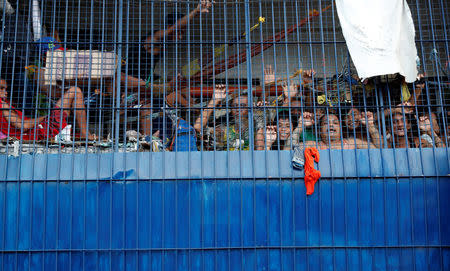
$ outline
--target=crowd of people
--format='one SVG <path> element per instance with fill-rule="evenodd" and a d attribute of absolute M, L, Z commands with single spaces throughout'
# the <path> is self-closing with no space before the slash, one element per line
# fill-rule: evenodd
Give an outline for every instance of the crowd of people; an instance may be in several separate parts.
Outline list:
<path fill-rule="evenodd" d="M 282 85 L 283 93 L 278 97 L 251 97 L 254 101 L 250 104 L 250 97 L 247 93 L 234 94 L 224 85 L 216 85 L 210 100 L 205 105 L 193 109 L 176 106 L 177 113 L 171 112 L 173 108 L 167 107 L 162 109 L 145 105 L 122 110 L 139 115 L 139 121 L 126 123 L 127 128 L 139 130 L 142 136 L 149 136 L 161 144 L 161 150 L 171 150 L 174 141 L 187 135 L 179 132 L 179 124 L 182 120 L 191 142 L 185 143 L 196 147 L 181 147 L 180 151 L 186 148 L 192 150 L 250 150 L 253 142 L 254 150 L 289 150 L 296 146 L 315 147 L 319 149 L 410 148 L 446 147 L 446 131 L 440 128 L 444 124 L 432 107 L 414 105 L 410 102 L 405 102 L 387 109 L 376 108 L 372 111 L 366 107 L 348 106 L 337 107 L 323 106 L 305 106 L 298 85 Z M 79 87 L 71 87 L 62 93 L 61 97 L 43 114 L 28 117 L 23 114 L 21 108 L 17 108 L 9 102 L 7 82 L 3 78 L 0 82 L 0 133 L 5 137 L 24 140 L 51 141 L 71 122 L 75 124 L 78 140 L 96 141 L 100 140 L 91 127 L 96 127 L 88 120 L 83 90 Z M 308 80 L 308 74 L 304 73 L 302 77 Z"/>
<path fill-rule="evenodd" d="M 226 89 L 222 86 L 216 86 L 213 97 L 195 123 L 195 130 L 202 136 L 213 133 L 215 138 L 214 147 L 221 149 L 248 149 L 251 135 L 254 134 L 255 150 L 290 150 L 293 146 L 315 147 L 322 149 L 337 149 L 394 148 L 445 147 L 445 133 L 440 129 L 441 123 L 431 106 L 419 106 L 407 101 L 391 107 L 383 111 L 380 107 L 372 111 L 364 107 L 348 106 L 336 107 L 322 106 L 304 107 L 301 102 L 304 98 L 298 94 L 299 86 L 284 86 L 282 106 L 271 107 L 258 101 L 253 108 L 253 116 L 258 115 L 258 111 L 266 110 L 265 117 L 261 120 L 254 116 L 255 129 L 251 134 L 248 129 L 248 121 L 249 109 L 248 96 L 237 96 L 232 100 L 230 112 L 231 116 L 227 126 L 228 130 L 224 131 L 223 124 L 211 127 L 211 115 L 226 97 Z M 304 81 L 309 81 L 312 73 L 308 71 L 303 74 Z M 424 88 L 422 84 L 417 88 Z M 265 70 L 270 72 L 271 67 Z"/>
<path fill-rule="evenodd" d="M 166 83 L 156 84 L 158 77 L 154 72 L 155 66 L 162 58 L 163 44 L 168 41 L 180 41 L 183 37 L 183 31 L 190 21 L 199 14 L 208 13 L 213 3 L 207 0 L 202 0 L 198 6 L 187 15 L 171 14 L 166 18 L 166 29 L 155 29 L 140 40 L 125 47 L 126 62 L 121 73 L 100 82 L 100 87 L 90 83 L 83 86 L 83 80 L 77 80 L 50 87 L 43 85 L 43 71 L 38 68 L 33 71 L 31 92 L 44 93 L 48 102 L 43 111 L 40 105 L 25 106 L 26 97 L 18 101 L 11 97 L 8 84 L 12 81 L 4 77 L 0 81 L 0 139 L 30 141 L 53 141 L 72 122 L 74 139 L 89 142 L 107 140 L 104 135 L 110 134 L 114 126 L 95 123 L 98 113 L 103 110 L 116 113 L 121 121 L 123 140 L 127 139 L 127 130 L 139 130 L 138 137 L 160 146 L 152 150 L 251 150 L 290 150 L 296 146 L 313 147 L 320 149 L 340 149 L 445 147 L 448 142 L 448 123 L 449 113 L 446 108 L 423 103 L 424 98 L 419 98 L 425 85 L 419 81 L 411 87 L 413 95 L 403 98 L 404 84 L 398 89 L 390 89 L 391 97 L 397 92 L 401 93 L 397 103 L 393 98 L 383 105 L 373 101 L 380 98 L 375 93 L 382 90 L 376 84 L 372 95 L 360 97 L 354 93 L 346 96 L 345 102 L 333 103 L 327 100 L 327 88 L 314 87 L 319 84 L 314 70 L 302 71 L 297 77 L 297 84 L 289 78 L 283 79 L 276 78 L 272 66 L 266 64 L 260 85 L 253 88 L 260 90 L 258 95 L 241 88 L 234 87 L 229 84 L 215 85 L 209 96 L 206 92 L 200 101 L 190 95 L 190 87 L 182 87 L 177 84 L 184 79 L 181 75 L 165 78 Z M 45 44 L 53 43 L 57 45 L 43 48 L 41 43 L 37 43 L 40 51 L 38 61 L 44 61 L 47 50 L 65 50 L 57 33 L 53 31 L 53 37 L 45 39 Z M 368 82 L 355 77 L 357 86 L 365 89 Z M 10 63 L 2 61 L 2 71 L 17 72 L 7 68 Z M 122 90 L 119 103 L 115 100 L 117 96 L 117 88 Z M 135 116 L 137 121 L 127 119 L 128 115 Z M 202 103 L 205 97 L 210 97 L 209 101 Z M 352 90 L 352 82 L 347 89 Z M 110 98 L 110 104 L 106 100 L 106 96 Z"/>

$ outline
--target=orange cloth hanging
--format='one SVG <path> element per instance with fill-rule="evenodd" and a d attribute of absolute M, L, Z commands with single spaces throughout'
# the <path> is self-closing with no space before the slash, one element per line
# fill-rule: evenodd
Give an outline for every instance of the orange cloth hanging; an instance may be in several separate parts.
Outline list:
<path fill-rule="evenodd" d="M 304 172 L 305 170 L 305 178 L 306 194 L 308 195 L 312 195 L 314 191 L 314 186 L 317 181 L 321 176 L 321 175 L 320 171 L 315 169 L 314 166 L 314 161 L 318 163 L 320 158 L 319 151 L 314 147 L 312 148 L 306 148 L 304 153 L 305 159 Z"/>

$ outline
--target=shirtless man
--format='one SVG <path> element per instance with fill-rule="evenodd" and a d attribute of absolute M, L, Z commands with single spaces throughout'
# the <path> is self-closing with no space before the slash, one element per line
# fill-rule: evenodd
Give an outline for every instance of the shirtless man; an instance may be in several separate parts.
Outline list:
<path fill-rule="evenodd" d="M 419 116 L 418 120 L 418 124 L 420 132 L 420 137 L 415 137 L 415 144 L 417 148 L 421 146 L 426 148 L 437 147 L 446 147 L 445 143 L 439 135 L 440 133 L 440 128 L 438 123 L 437 116 L 433 111 L 431 114 L 426 113 Z"/>
<path fill-rule="evenodd" d="M 327 118 L 326 114 L 319 119 L 319 124 L 320 140 L 316 145 L 316 141 L 305 141 L 305 147 L 317 147 L 320 149 L 353 149 L 357 148 L 359 149 L 376 148 L 375 145 L 364 140 L 357 138 L 348 138 L 341 140 L 341 127 L 339 119 L 335 114 L 329 113 Z"/>
<path fill-rule="evenodd" d="M 381 148 L 383 139 L 379 132 L 375 123 L 374 114 L 369 111 L 364 112 L 356 108 L 352 108 L 347 113 L 344 118 L 344 123 L 348 130 L 348 137 L 355 137 L 363 140 L 372 142 L 377 148 Z M 366 126 L 371 140 L 367 140 L 367 136 L 366 129 L 361 127 L 361 125 Z"/>
<path fill-rule="evenodd" d="M 220 106 L 222 101 L 224 101 L 227 96 L 227 91 L 225 85 L 219 85 L 215 87 L 213 97 L 205 108 L 204 108 L 194 124 L 194 128 L 203 139 L 205 135 L 213 137 L 216 150 L 226 150 L 228 146 L 229 150 L 249 150 L 249 142 L 248 111 L 249 111 L 248 96 L 244 95 L 237 96 L 231 101 L 230 108 L 230 123 L 217 125 L 212 129 L 208 129 L 207 125 L 211 116 L 213 115 L 215 109 Z"/>
<path fill-rule="evenodd" d="M 77 87 L 73 87 L 66 91 L 56 103 L 55 108 L 49 115 L 39 117 L 35 119 L 28 118 L 23 116 L 21 111 L 16 109 L 7 102 L 7 82 L 1 78 L 0 83 L 0 132 L 10 137 L 21 138 L 24 140 L 47 140 L 56 136 L 63 129 L 67 126 L 67 119 L 71 112 L 75 114 L 80 133 L 80 139 L 96 140 L 96 136 L 87 132 L 87 123 L 86 112 L 83 101 L 83 95 L 81 90 Z"/>
<path fill-rule="evenodd" d="M 439 136 L 439 127 L 437 122 L 436 115 L 432 113 L 431 121 L 428 114 L 419 116 L 418 121 L 418 126 L 421 133 L 420 138 L 411 136 L 411 122 L 408 118 L 414 115 L 405 113 L 405 118 L 402 113 L 398 112 L 398 109 L 394 109 L 392 117 L 392 124 L 391 135 L 388 136 L 388 142 L 391 147 L 400 148 L 404 148 L 408 147 L 412 148 L 416 147 L 417 148 L 421 146 L 424 147 L 445 147 L 445 143 L 441 139 Z M 388 123 L 390 124 L 390 120 Z"/>

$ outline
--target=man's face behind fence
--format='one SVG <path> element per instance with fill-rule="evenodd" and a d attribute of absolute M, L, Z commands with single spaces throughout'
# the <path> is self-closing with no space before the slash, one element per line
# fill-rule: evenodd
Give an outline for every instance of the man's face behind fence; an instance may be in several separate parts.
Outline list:
<path fill-rule="evenodd" d="M 347 128 L 348 129 L 353 130 L 359 127 L 360 125 L 360 116 L 361 114 L 359 110 L 355 108 L 353 108 L 347 113 L 345 117 L 344 122 Z"/>
<path fill-rule="evenodd" d="M 284 119 L 280 119 L 278 123 L 279 134 L 280 140 L 287 140 L 289 137 L 291 133 L 291 123 L 288 117 Z"/>
<path fill-rule="evenodd" d="M 234 99 L 232 105 L 231 113 L 233 117 L 239 117 L 237 116 L 246 117 L 248 114 L 248 97 L 246 96 L 239 96 Z"/>
<path fill-rule="evenodd" d="M 407 130 L 411 128 L 411 126 L 409 120 L 405 119 L 402 114 L 395 114 L 392 119 L 393 123 L 393 133 L 398 136 L 404 136 L 406 135 L 406 130 Z"/>
<path fill-rule="evenodd" d="M 332 140 L 339 140 L 340 138 L 341 129 L 340 126 L 339 119 L 336 115 L 330 114 L 329 113 L 328 118 L 324 116 L 321 122 L 321 124 L 320 128 L 322 140 L 328 141 L 328 137 Z"/>

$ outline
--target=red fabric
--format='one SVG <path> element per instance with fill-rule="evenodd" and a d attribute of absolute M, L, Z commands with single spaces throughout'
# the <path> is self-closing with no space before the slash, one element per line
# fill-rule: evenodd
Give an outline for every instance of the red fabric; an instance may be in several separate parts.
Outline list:
<path fill-rule="evenodd" d="M 43 121 L 36 125 L 34 128 L 21 132 L 21 128 L 17 128 L 10 124 L 8 119 L 4 118 L 3 114 L 4 113 L 0 112 L 0 132 L 7 136 L 25 140 L 46 140 L 49 138 L 55 137 L 59 132 L 67 126 L 67 114 L 56 106 L 54 111 L 52 109 L 50 115 L 46 117 Z M 13 111 L 21 118 L 25 120 L 29 120 L 31 118 L 24 117 L 21 111 L 16 109 L 10 105 L 12 111 Z M 61 118 L 61 112 L 63 112 L 62 121 Z M 0 102 L 0 110 L 2 106 Z M 48 135 L 47 132 L 47 127 L 48 129 Z"/>
<path fill-rule="evenodd" d="M 320 171 L 315 169 L 314 166 L 314 161 L 318 163 L 320 158 L 319 151 L 314 147 L 312 148 L 306 148 L 304 153 L 305 159 L 305 178 L 306 194 L 311 196 L 314 192 L 314 186 L 317 181 L 321 176 L 321 175 Z"/>

